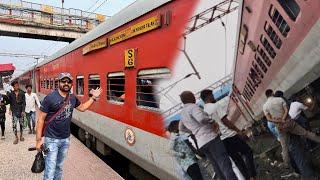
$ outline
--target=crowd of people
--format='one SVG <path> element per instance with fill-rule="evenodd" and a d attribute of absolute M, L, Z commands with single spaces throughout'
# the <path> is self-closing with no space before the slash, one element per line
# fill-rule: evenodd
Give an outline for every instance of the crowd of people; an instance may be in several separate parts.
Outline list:
<path fill-rule="evenodd" d="M 235 126 L 228 118 L 227 113 L 215 99 L 212 90 L 205 89 L 201 92 L 200 97 L 204 104 L 203 108 L 196 104 L 196 99 L 193 93 L 189 91 L 185 91 L 179 96 L 184 106 L 180 113 L 180 119 L 171 121 L 167 127 L 167 131 L 170 132 L 170 145 L 171 151 L 183 171 L 193 180 L 202 180 L 203 178 L 198 162 L 199 156 L 203 155 L 203 157 L 209 160 L 213 167 L 217 179 L 228 180 L 244 179 L 252 180 L 257 179 L 257 172 L 252 149 L 245 141 L 249 139 L 246 134 Z M 312 167 L 310 159 L 306 156 L 304 146 L 299 145 L 304 142 L 308 147 L 315 143 L 320 143 L 320 137 L 311 131 L 310 126 L 308 121 L 302 112 L 308 109 L 308 107 L 296 99 L 290 103 L 283 97 L 283 92 L 279 91 L 275 93 L 270 89 L 265 92 L 267 99 L 262 108 L 268 124 L 268 128 L 281 144 L 283 162 L 278 166 L 288 169 L 289 173 L 292 168 L 302 179 L 315 180 L 317 176 Z"/>
<path fill-rule="evenodd" d="M 23 132 L 24 129 L 27 128 L 25 125 L 29 127 L 29 134 L 35 134 L 35 127 L 36 107 L 40 108 L 40 103 L 38 98 L 36 94 L 32 92 L 32 85 L 26 85 L 26 92 L 21 90 L 17 81 L 13 81 L 10 86 L 6 86 L 5 90 L 5 94 L 0 94 L 0 121 L 2 134 L 1 135 L 1 139 L 4 140 L 5 138 L 5 123 L 6 119 L 7 105 L 10 105 L 9 112 L 12 116 L 12 126 L 15 137 L 13 144 L 17 144 L 19 141 L 24 141 Z M 20 136 L 18 136 L 18 123 L 20 128 Z"/>
<path fill-rule="evenodd" d="M 276 91 L 275 93 L 270 89 L 264 91 L 267 99 L 263 107 L 263 111 L 266 118 L 268 122 L 268 126 L 274 135 L 280 143 L 282 150 L 283 167 L 289 169 L 293 168 L 295 172 L 300 174 L 302 179 L 316 179 L 316 174 L 313 169 L 310 160 L 304 152 L 303 147 L 311 148 L 311 144 L 316 143 L 320 143 L 320 136 L 318 136 L 314 133 L 311 130 L 309 122 L 302 112 L 308 109 L 308 106 L 304 105 L 303 103 L 299 102 L 297 98 L 293 98 L 291 103 L 286 99 L 284 97 L 282 91 Z M 303 146 L 300 146 L 301 140 L 305 143 Z"/>

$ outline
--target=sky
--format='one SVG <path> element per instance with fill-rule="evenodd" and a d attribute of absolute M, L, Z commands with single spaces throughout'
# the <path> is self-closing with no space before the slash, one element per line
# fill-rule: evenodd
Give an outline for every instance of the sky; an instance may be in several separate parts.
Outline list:
<path fill-rule="evenodd" d="M 19 53 L 27 54 L 44 55 L 51 55 L 67 45 L 69 44 L 65 42 L 61 42 L 42 40 L 38 40 L 23 38 L 0 36 L 0 53 L 4 52 Z M 86 11 L 97 13 L 110 16 L 114 15 L 122 9 L 134 2 L 136 0 L 72 0 L 64 0 L 64 8 L 69 8 L 80 9 Z M 0 57 L 0 63 L 13 63 L 16 68 L 14 75 L 20 74 L 31 67 L 36 64 L 36 60 L 32 58 Z M 62 6 L 61 0 L 25 0 L 25 1 L 53 6 L 58 7 Z M 15 0 L 13 1 L 19 1 Z"/>

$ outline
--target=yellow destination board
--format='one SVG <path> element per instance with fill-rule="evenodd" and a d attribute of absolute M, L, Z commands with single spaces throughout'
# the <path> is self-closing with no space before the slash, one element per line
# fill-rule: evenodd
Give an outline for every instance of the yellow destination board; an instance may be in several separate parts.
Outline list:
<path fill-rule="evenodd" d="M 106 47 L 107 45 L 107 39 L 103 39 L 105 38 L 94 41 L 83 48 L 82 51 L 83 55 L 84 55 L 94 50 L 95 50 Z"/>
<path fill-rule="evenodd" d="M 135 66 L 136 54 L 136 50 L 134 49 L 128 49 L 126 50 L 125 51 L 125 67 L 128 68 L 133 67 Z"/>
<path fill-rule="evenodd" d="M 52 6 L 45 5 L 41 5 L 41 10 L 44 12 L 52 14 L 54 11 Z"/>
<path fill-rule="evenodd" d="M 141 34 L 158 28 L 161 27 L 161 16 L 159 15 L 157 15 L 138 23 L 123 30 L 119 32 L 112 35 L 108 38 L 109 40 L 110 45 L 112 45 L 120 42 L 133 37 Z"/>

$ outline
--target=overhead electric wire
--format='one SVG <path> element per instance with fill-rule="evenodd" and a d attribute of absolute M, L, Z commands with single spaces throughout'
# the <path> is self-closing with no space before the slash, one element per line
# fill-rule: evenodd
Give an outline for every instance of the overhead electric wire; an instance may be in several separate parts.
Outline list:
<path fill-rule="evenodd" d="M 88 11 L 96 5 L 100 0 L 96 0 L 98 1 L 94 1 L 96 2 L 85 11 Z"/>

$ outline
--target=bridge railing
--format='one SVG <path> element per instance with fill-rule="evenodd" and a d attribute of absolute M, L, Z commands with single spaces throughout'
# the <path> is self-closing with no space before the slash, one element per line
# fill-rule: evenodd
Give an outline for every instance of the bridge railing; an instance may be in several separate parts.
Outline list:
<path fill-rule="evenodd" d="M 57 28 L 70 28 L 76 31 L 88 31 L 102 22 L 105 21 L 105 16 L 100 14 L 88 12 L 77 9 L 67 9 L 41 4 L 35 3 L 19 0 L 0 0 L 0 20 L 3 19 L 8 23 L 12 22 L 17 23 L 22 23 L 26 25 L 34 25 L 39 26 L 39 25 Z"/>

